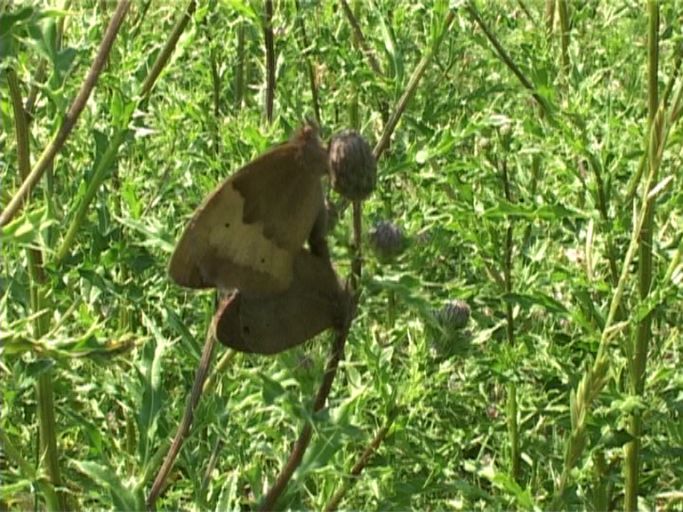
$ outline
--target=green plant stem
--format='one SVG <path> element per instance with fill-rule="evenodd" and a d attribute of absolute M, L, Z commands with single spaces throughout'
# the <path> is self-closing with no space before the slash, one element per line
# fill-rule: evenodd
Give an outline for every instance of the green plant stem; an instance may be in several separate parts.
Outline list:
<path fill-rule="evenodd" d="M 518 418 L 517 390 L 515 381 L 511 381 L 506 385 L 507 398 L 506 409 L 508 434 L 510 445 L 510 475 L 515 481 L 519 482 L 520 476 L 520 444 Z"/>
<path fill-rule="evenodd" d="M 117 128 L 111 139 L 107 148 L 95 170 L 84 195 L 77 207 L 76 212 L 58 249 L 55 258 L 56 263 L 61 263 L 70 251 L 77 234 L 87 214 L 89 207 L 99 188 L 106 178 L 116 159 L 120 147 L 125 140 L 128 131 L 127 126 L 132 118 L 133 112 L 131 112 L 129 119 L 122 124 L 123 128 Z M 182 32 L 189 22 L 196 7 L 196 0 L 191 0 L 180 17 L 153 65 L 141 88 L 141 93 L 138 105 L 144 104 L 147 100 L 159 75 L 170 58 Z"/>
<path fill-rule="evenodd" d="M 627 186 L 627 190 L 624 201 L 624 205 L 630 205 L 637 193 L 637 189 L 647 164 L 647 152 L 645 151 L 639 162 L 638 170 L 631 178 Z M 663 93 L 661 103 L 666 108 L 671 98 L 675 83 L 679 76 L 683 57 L 683 50 L 676 55 L 673 69 L 671 73 L 667 84 Z M 670 120 L 670 124 L 673 125 L 677 119 L 676 107 L 672 107 Z M 644 147 L 649 143 L 649 132 L 646 130 L 644 138 Z M 681 100 L 678 98 L 672 103 L 675 105 Z M 680 93 L 683 89 L 679 90 Z"/>
<path fill-rule="evenodd" d="M 245 69 L 245 22 L 240 22 L 237 28 L 237 56 L 235 73 L 234 92 L 234 105 L 239 110 L 242 106 L 244 91 Z"/>
<path fill-rule="evenodd" d="M 221 103 L 220 101 L 221 79 L 220 75 L 218 71 L 218 67 L 215 48 L 212 48 L 210 55 L 210 61 L 212 81 L 213 113 L 215 122 L 217 123 L 221 113 L 220 108 Z M 216 144 L 215 149 L 218 150 L 218 144 Z"/>
<path fill-rule="evenodd" d="M 52 487 L 58 489 L 61 485 L 61 478 L 59 466 L 59 456 L 56 441 L 56 430 L 54 408 L 53 373 L 51 369 L 41 374 L 36 387 L 37 395 L 40 451 L 39 452 L 39 462 L 44 465 Z M 47 499 L 51 499 L 56 495 L 57 503 L 46 502 L 48 510 L 67 510 L 66 497 L 63 492 L 56 491 L 54 495 L 50 493 L 43 496 Z"/>
<path fill-rule="evenodd" d="M 668 133 L 664 126 L 665 116 L 663 110 L 659 110 L 652 127 L 650 141 L 650 168 L 643 193 L 641 209 L 631 235 L 630 243 L 624 258 L 620 276 L 612 297 L 594 363 L 585 372 L 576 390 L 572 391 L 570 399 L 571 422 L 572 428 L 566 443 L 564 466 L 556 490 L 551 509 L 559 509 L 564 492 L 569 481 L 571 472 L 586 445 L 586 423 L 593 402 L 597 397 L 606 383 L 610 362 L 608 351 L 610 342 L 616 329 L 614 323 L 621 305 L 625 288 L 630 272 L 630 267 L 641 242 L 641 237 L 649 209 L 656 199 L 656 194 L 649 194 L 661 161 L 661 157 Z"/>
<path fill-rule="evenodd" d="M 213 370 L 205 382 L 203 390 L 204 393 L 210 393 L 214 388 L 219 378 L 223 375 L 225 370 L 235 357 L 237 352 L 233 350 L 226 350 L 216 364 Z"/>
<path fill-rule="evenodd" d="M 545 10 L 544 8 L 546 33 L 549 43 L 552 39 L 552 35 L 554 26 L 555 14 L 556 0 L 545 0 Z"/>
<path fill-rule="evenodd" d="M 410 77 L 407 87 L 403 94 L 400 98 L 384 129 L 382 135 L 373 152 L 375 159 L 379 158 L 389 145 L 390 139 L 407 105 L 415 92 L 420 81 L 433 57 L 438 50 L 455 17 L 455 12 L 450 10 L 444 22 L 443 28 L 439 36 L 430 47 L 423 56 Z"/>
<path fill-rule="evenodd" d="M 603 450 L 598 450 L 593 455 L 593 476 L 591 501 L 593 505 L 593 509 L 597 511 L 604 511 L 609 510 L 610 496 L 611 487 L 608 476 L 609 470 Z"/>
<path fill-rule="evenodd" d="M 678 267 L 680 263 L 683 258 L 683 234 L 679 236 L 679 241 L 678 246 L 670 262 L 663 280 L 664 283 L 668 283 L 672 278 L 674 273 Z"/>
<path fill-rule="evenodd" d="M 636 410 L 631 413 L 628 430 L 633 440 L 625 445 L 625 484 L 624 511 L 634 511 L 638 509 L 638 490 L 642 425 L 641 411 Z M 650 131 L 654 134 L 653 127 L 659 102 L 658 93 L 658 54 L 659 4 L 657 0 L 648 0 L 648 7 L 648 114 Z M 651 337 L 652 311 L 639 321 L 633 346 L 630 351 L 629 378 L 629 390 L 632 395 L 643 396 L 648 352 Z M 645 216 L 639 248 L 639 294 L 642 302 L 646 301 L 651 289 L 652 279 L 652 248 L 654 224 L 654 204 L 650 201 L 645 207 Z M 655 157 L 650 150 L 650 159 L 652 183 L 656 183 L 658 175 L 658 167 L 651 162 Z M 651 187 L 647 187 L 646 192 L 649 193 Z"/>
<path fill-rule="evenodd" d="M 55 263 L 60 264 L 67 255 L 84 220 L 87 214 L 89 206 L 114 163 L 118 154 L 118 150 L 125 139 L 128 129 L 126 128 L 118 128 L 110 141 L 108 147 L 98 164 L 92 176 L 82 200 L 79 203 L 75 214 L 60 245 L 55 257 Z"/>
<path fill-rule="evenodd" d="M 209 61 L 211 77 L 212 91 L 212 104 L 213 108 L 210 116 L 207 115 L 208 123 L 210 128 L 213 141 L 213 152 L 217 157 L 221 154 L 220 120 L 221 114 L 221 100 L 222 78 L 219 71 L 218 58 L 218 46 L 213 37 L 213 28 L 218 15 L 215 11 L 217 6 L 217 2 L 211 2 L 210 7 L 213 11 L 211 15 L 205 16 L 202 22 L 203 31 L 206 37 L 209 50 Z"/>
<path fill-rule="evenodd" d="M 40 375 L 36 389 L 38 406 L 39 440 L 40 447 L 38 463 L 44 466 L 48 475 L 49 483 L 43 486 L 46 505 L 49 510 L 61 510 L 66 508 L 66 499 L 63 493 L 54 491 L 61 485 L 61 479 L 56 438 L 54 403 L 52 384 L 52 371 L 48 370 Z M 30 171 L 30 150 L 28 120 L 23 105 L 19 83 L 14 68 L 8 68 L 6 72 L 8 85 L 13 108 L 17 146 L 17 159 L 20 175 L 25 179 Z M 39 340 L 49 329 L 48 318 L 42 312 L 46 303 L 45 296 L 46 277 L 43 268 L 43 256 L 39 249 L 27 249 L 27 255 L 31 286 L 30 293 L 32 309 L 36 315 L 33 320 L 34 336 Z"/>
<path fill-rule="evenodd" d="M 192 17 L 197 5 L 195 0 L 191 0 L 187 5 L 183 13 L 179 18 L 173 28 L 162 50 L 157 57 L 141 88 L 140 97 L 145 98 L 149 95 L 161 72 L 167 63 L 176 47 L 178 41 Z"/>
<path fill-rule="evenodd" d="M 362 263 L 362 201 L 355 201 L 352 203 L 353 223 L 353 240 L 354 252 L 352 264 L 352 286 L 356 290 L 360 282 Z"/>
<path fill-rule="evenodd" d="M 4 226 L 12 220 L 21 209 L 33 190 L 64 144 L 74 127 L 93 89 L 106 62 L 115 38 L 121 26 L 130 3 L 128 0 L 120 0 L 115 12 L 110 21 L 97 54 L 79 92 L 66 115 L 57 133 L 41 155 L 38 161 L 13 197 L 0 215 L 0 226 Z"/>
<path fill-rule="evenodd" d="M 517 4 L 524 13 L 531 23 L 535 25 L 536 21 L 532 13 L 529 8 L 525 3 L 523 0 L 517 0 Z"/>
<path fill-rule="evenodd" d="M 151 6 L 152 0 L 145 0 L 141 7 L 140 6 L 138 10 L 138 14 L 132 24 L 130 32 L 131 38 L 135 38 L 137 35 L 145 19 L 150 6 Z"/>
<path fill-rule="evenodd" d="M 520 475 L 520 446 L 517 407 L 517 399 L 515 375 L 507 385 L 507 423 L 511 454 L 510 459 L 510 474 L 515 481 L 519 481 Z M 508 218 L 506 231 L 503 269 L 506 294 L 511 294 L 513 289 L 512 273 L 514 245 L 513 234 L 514 227 L 512 218 Z M 506 301 L 505 305 L 506 311 L 506 330 L 509 347 L 515 347 L 515 336 L 514 313 L 512 302 Z M 509 203 L 513 202 L 510 179 L 505 155 L 500 165 L 504 196 Z M 509 144 L 504 144 L 503 152 L 509 151 Z"/>

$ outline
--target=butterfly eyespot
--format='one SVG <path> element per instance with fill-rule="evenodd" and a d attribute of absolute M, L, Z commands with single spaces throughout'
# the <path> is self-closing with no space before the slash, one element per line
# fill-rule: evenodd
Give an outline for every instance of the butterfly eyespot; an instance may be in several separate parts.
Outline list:
<path fill-rule="evenodd" d="M 230 228 L 230 223 L 225 223 L 224 226 L 226 228 Z"/>
<path fill-rule="evenodd" d="M 261 258 L 260 261 L 262 264 L 265 264 L 265 258 Z"/>

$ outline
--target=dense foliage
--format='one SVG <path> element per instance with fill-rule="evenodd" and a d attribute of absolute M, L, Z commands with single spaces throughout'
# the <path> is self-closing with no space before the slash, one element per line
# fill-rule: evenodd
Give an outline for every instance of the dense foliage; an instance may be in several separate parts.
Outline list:
<path fill-rule="evenodd" d="M 645 509 L 681 507 L 683 426 L 683 210 L 680 58 L 683 53 L 682 2 L 579 1 L 425 2 L 362 0 L 350 3 L 365 38 L 364 51 L 340 2 L 274 1 L 275 85 L 273 121 L 267 122 L 263 6 L 258 0 L 200 1 L 150 93 L 142 85 L 186 6 L 184 2 L 132 2 L 101 75 L 74 129 L 27 203 L 3 229 L 0 292 L 0 508 L 30 508 L 36 499 L 77 508 L 139 509 L 180 420 L 214 307 L 213 293 L 187 291 L 169 282 L 166 268 L 173 246 L 192 211 L 216 183 L 273 144 L 286 139 L 305 117 L 316 117 L 309 70 L 313 78 L 324 137 L 356 127 L 372 144 L 379 140 L 420 61 L 428 64 L 377 167 L 377 189 L 363 205 L 363 266 L 359 306 L 327 407 L 312 417 L 311 405 L 328 359 L 330 334 L 275 357 L 229 355 L 221 347 L 186 441 L 159 504 L 168 509 L 233 509 L 256 504 L 274 481 L 304 423 L 314 421 L 312 442 L 277 507 L 321 509 L 342 486 L 349 487 L 339 506 L 350 509 L 628 509 L 634 497 L 629 481 L 636 474 L 639 503 Z M 32 166 L 61 125 L 97 51 L 116 3 L 81 0 L 54 8 L 40 2 L 15 2 L 0 12 L 0 202 L 4 210 L 23 179 L 14 99 L 19 95 L 27 112 Z M 327 236 L 338 271 L 348 276 L 354 250 L 350 207 Z M 375 252 L 368 233 L 388 220 L 406 237 L 400 251 Z M 53 440 L 61 481 L 56 487 L 39 448 Z M 349 473 L 378 432 L 387 434 L 356 478 Z M 634 438 L 640 441 L 635 470 L 626 476 Z M 663 186 L 648 202 L 645 186 Z"/>

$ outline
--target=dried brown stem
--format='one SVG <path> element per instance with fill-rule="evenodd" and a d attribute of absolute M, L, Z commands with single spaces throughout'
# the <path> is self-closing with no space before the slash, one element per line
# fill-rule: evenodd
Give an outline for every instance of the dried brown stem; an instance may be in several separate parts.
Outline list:
<path fill-rule="evenodd" d="M 130 4 L 129 0 L 121 0 L 118 5 L 110 21 L 97 54 L 79 92 L 65 116 L 63 122 L 54 138 L 44 151 L 39 160 L 0 216 L 0 226 L 4 226 L 12 220 L 21 209 L 46 170 L 53 161 L 56 155 L 60 151 L 75 125 L 104 67 L 117 34 L 122 24 Z"/>
<path fill-rule="evenodd" d="M 389 145 L 391 137 L 398 123 L 410 100 L 415 92 L 420 81 L 438 48 L 449 28 L 455 16 L 455 12 L 450 10 L 444 22 L 444 27 L 441 36 L 424 55 L 418 64 L 411 77 L 405 91 L 399 100 L 385 127 L 382 135 L 373 152 L 375 159 L 379 158 Z"/>
<path fill-rule="evenodd" d="M 353 201 L 353 232 L 354 238 L 353 242 L 354 248 L 354 253 L 352 265 L 352 281 L 354 290 L 358 288 L 360 281 L 362 266 L 362 203 L 359 201 Z"/>
<path fill-rule="evenodd" d="M 107 172 L 116 160 L 119 148 L 124 143 L 127 131 L 127 122 L 115 131 L 87 186 L 85 194 L 77 206 L 76 212 L 58 249 L 55 256 L 55 261 L 59 263 L 63 261 L 75 240 L 77 234 L 87 214 L 89 206 L 93 200 L 99 188 L 107 176 Z M 168 61 L 183 30 L 186 26 L 195 8 L 196 0 L 191 0 L 185 12 L 178 21 L 162 50 L 157 57 L 141 89 L 139 105 L 144 105 L 160 73 Z"/>
<path fill-rule="evenodd" d="M 271 123 L 273 119 L 273 109 L 275 90 L 275 62 L 274 39 L 272 26 L 273 10 L 273 5 L 272 0 L 265 0 L 265 7 L 264 32 L 266 56 L 266 117 L 268 122 Z"/>
<path fill-rule="evenodd" d="M 203 388 L 208 372 L 212 355 L 216 342 L 214 334 L 214 324 L 212 322 L 207 331 L 205 343 L 200 362 L 196 371 L 195 378 L 190 396 L 187 402 L 183 417 L 177 431 L 172 444 L 155 479 L 147 499 L 147 509 L 154 510 L 157 499 L 161 493 L 164 484 L 169 474 L 186 437 L 189 431 L 193 418 L 194 412 L 201 396 Z"/>
<path fill-rule="evenodd" d="M 301 42 L 303 55 L 306 62 L 312 97 L 315 118 L 319 126 L 322 126 L 318 94 L 318 90 L 314 68 L 310 58 L 307 55 L 309 44 L 308 38 L 306 33 L 305 24 L 302 16 L 302 12 L 299 0 L 296 0 L 297 18 L 296 16 L 297 22 L 301 36 Z"/>
<path fill-rule="evenodd" d="M 535 88 L 531 82 L 523 73 L 497 39 L 493 33 L 483 20 L 480 15 L 473 2 L 467 2 L 467 9 L 474 21 L 482 30 L 500 58 L 508 68 L 518 79 L 521 83 L 530 93 L 539 106 L 546 114 L 549 113 L 549 107 L 545 100 L 537 93 Z"/>
<path fill-rule="evenodd" d="M 369 445 L 367 446 L 350 472 L 350 477 L 357 477 L 361 473 L 386 437 L 393 422 L 393 418 L 390 418 L 388 423 L 379 430 Z M 331 512 L 337 509 L 339 504 L 347 492 L 350 486 L 350 482 L 348 482 L 340 488 L 328 502 L 325 508 L 325 512 Z"/>
<path fill-rule="evenodd" d="M 354 35 L 354 39 L 368 60 L 369 65 L 378 76 L 383 76 L 381 68 L 374 54 L 370 49 L 358 22 L 346 0 L 340 0 L 340 3 L 345 14 L 352 28 Z"/>
<path fill-rule="evenodd" d="M 259 506 L 259 510 L 264 511 L 273 510 L 277 501 L 281 495 L 296 469 L 299 465 L 310 442 L 312 431 L 311 423 L 307 423 L 294 445 L 287 461 L 281 470 L 274 484 L 265 496 Z M 320 411 L 325 405 L 340 362 L 343 358 L 345 345 L 351 321 L 347 321 L 345 326 L 337 332 L 323 380 L 318 390 L 313 407 L 314 412 Z"/>
<path fill-rule="evenodd" d="M 156 59 L 142 86 L 140 94 L 141 97 L 147 97 L 161 72 L 168 61 L 176 46 L 179 39 L 190 20 L 196 8 L 196 0 L 191 0 L 188 5 L 185 13 L 177 22 L 163 48 Z"/>

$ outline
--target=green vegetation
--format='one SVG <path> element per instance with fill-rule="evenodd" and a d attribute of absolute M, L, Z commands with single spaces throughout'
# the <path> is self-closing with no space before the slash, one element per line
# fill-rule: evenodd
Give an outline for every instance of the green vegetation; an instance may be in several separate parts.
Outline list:
<path fill-rule="evenodd" d="M 263 23 L 267 10 L 261 0 L 213 0 L 194 2 L 68 0 L 0 3 L 0 188 L 2 263 L 0 282 L 0 509 L 141 509 L 183 414 L 214 308 L 214 293 L 183 290 L 168 279 L 166 268 L 173 246 L 193 210 L 220 180 L 272 145 L 286 139 L 306 117 L 319 120 L 325 139 L 346 128 L 358 129 L 379 153 L 376 190 L 362 205 L 362 271 L 358 309 L 326 407 L 311 413 L 334 336 L 329 334 L 274 357 L 247 356 L 218 348 L 186 441 L 157 502 L 164 509 L 234 509 L 258 506 L 274 483 L 304 425 L 312 425 L 310 446 L 277 503 L 277 509 L 472 509 L 679 510 L 683 503 L 683 190 L 680 171 L 683 165 L 683 2 L 527 0 L 512 1 L 278 0 L 272 3 L 272 24 Z M 341 216 L 327 236 L 336 268 L 347 277 L 357 256 L 352 210 L 329 192 Z M 385 257 L 372 250 L 370 231 L 388 221 L 402 232 L 401 249 Z"/>

